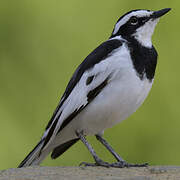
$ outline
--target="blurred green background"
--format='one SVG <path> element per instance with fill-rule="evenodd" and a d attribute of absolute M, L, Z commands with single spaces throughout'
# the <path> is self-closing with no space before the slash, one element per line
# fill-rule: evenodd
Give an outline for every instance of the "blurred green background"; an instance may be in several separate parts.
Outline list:
<path fill-rule="evenodd" d="M 45 127 L 58 103 L 63 92 L 74 70 L 85 57 L 97 46 L 108 38 L 117 19 L 124 13 L 132 9 L 146 9 L 157 10 L 168 7 L 172 8 L 171 12 L 162 18 L 156 29 L 153 39 L 154 44 L 158 51 L 159 55 L 159 60 L 156 72 L 156 78 L 151 92 L 142 107 L 127 120 L 112 128 L 105 131 L 105 137 L 119 154 L 125 159 L 130 162 L 137 163 L 148 162 L 152 165 L 180 165 L 180 118 L 179 97 L 180 87 L 179 78 L 180 74 L 179 69 L 180 63 L 179 42 L 180 22 L 180 1 L 176 0 L 171 1 L 167 0 L 161 1 L 153 0 L 149 1 L 139 0 L 129 0 L 95 1 L 73 0 L 69 1 L 63 0 L 10 0 L 1 0 L 0 5 L 0 114 L 0 169 L 13 168 L 17 166 L 32 149 L 40 139 Z M 51 160 L 49 157 L 41 164 L 45 166 L 70 166 L 77 165 L 82 161 L 93 161 L 89 153 L 82 143 L 79 142 L 56 160 Z M 112 156 L 96 141 L 94 137 L 87 138 L 93 145 L 97 152 L 104 160 L 113 161 Z"/>

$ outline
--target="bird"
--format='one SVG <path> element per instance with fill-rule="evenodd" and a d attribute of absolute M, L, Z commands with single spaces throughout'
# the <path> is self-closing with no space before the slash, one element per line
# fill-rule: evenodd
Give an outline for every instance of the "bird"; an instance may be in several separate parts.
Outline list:
<path fill-rule="evenodd" d="M 60 156 L 79 140 L 84 144 L 94 159 L 94 163 L 82 162 L 81 165 L 88 166 L 92 166 L 115 167 L 119 168 L 128 167 L 143 167 L 148 165 L 148 163 L 136 164 L 126 162 L 112 147 L 103 137 L 104 131 L 126 119 L 140 107 L 146 98 L 152 86 L 154 79 L 157 62 L 158 54 L 152 43 L 152 36 L 156 25 L 161 17 L 170 11 L 172 8 L 165 8 L 160 10 L 156 11 L 142 9 L 132 10 L 126 13 L 118 19 L 109 38 L 92 51 L 77 68 L 71 78 L 59 103 L 45 129 L 44 133 L 39 142 L 35 147 L 25 158 L 18 167 L 24 167 L 38 165 L 51 153 L 51 158 L 55 159 Z M 87 141 L 86 136 L 95 136 L 98 141 L 112 154 L 116 161 L 112 163 L 102 160 L 97 154 L 89 142 Z"/>

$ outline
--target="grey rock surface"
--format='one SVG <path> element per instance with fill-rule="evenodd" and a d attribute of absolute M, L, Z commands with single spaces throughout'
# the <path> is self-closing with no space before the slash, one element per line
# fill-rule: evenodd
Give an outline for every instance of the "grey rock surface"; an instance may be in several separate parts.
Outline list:
<path fill-rule="evenodd" d="M 140 168 L 124 168 L 122 169 L 118 168 L 114 168 L 92 167 L 45 167 L 33 166 L 35 167 L 31 167 L 16 169 L 12 169 L 4 170 L 0 171 L 0 180 L 71 180 L 69 179 L 76 180 L 180 180 L 180 167 L 172 166 L 159 166 Z"/>

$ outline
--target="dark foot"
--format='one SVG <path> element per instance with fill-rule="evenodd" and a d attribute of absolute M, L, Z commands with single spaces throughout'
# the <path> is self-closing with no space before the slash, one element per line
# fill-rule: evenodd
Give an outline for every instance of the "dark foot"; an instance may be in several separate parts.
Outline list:
<path fill-rule="evenodd" d="M 78 165 L 81 166 L 89 167 L 88 166 L 94 167 L 97 166 L 96 163 L 92 163 L 82 162 Z"/>
<path fill-rule="evenodd" d="M 128 167 L 126 168 L 131 167 L 147 167 L 148 165 L 148 163 L 140 164 L 131 164 L 124 161 L 121 161 L 117 162 L 110 164 L 110 167 L 123 168 Z"/>
<path fill-rule="evenodd" d="M 91 166 L 96 167 L 94 166 L 99 166 L 108 167 L 106 168 L 111 167 L 111 164 L 108 163 L 101 160 L 99 160 L 95 163 L 90 163 L 84 162 L 80 163 L 80 166 Z"/>
<path fill-rule="evenodd" d="M 118 161 L 120 162 L 110 163 L 108 163 L 101 160 L 102 161 L 99 161 L 95 163 L 90 163 L 84 162 L 80 163 L 80 166 L 86 166 L 84 167 L 89 166 L 93 167 L 97 166 L 101 166 L 109 168 L 110 167 L 119 168 L 123 168 L 128 167 L 126 168 L 131 167 L 147 167 L 148 165 L 148 163 L 140 164 L 130 164 L 123 161 L 122 162 Z"/>

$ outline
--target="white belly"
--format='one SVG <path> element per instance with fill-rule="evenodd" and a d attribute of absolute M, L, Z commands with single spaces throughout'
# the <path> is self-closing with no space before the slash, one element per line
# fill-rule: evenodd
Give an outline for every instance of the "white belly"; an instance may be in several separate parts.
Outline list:
<path fill-rule="evenodd" d="M 125 119 L 138 109 L 141 104 L 142 104 L 151 88 L 152 84 L 148 80 L 144 80 L 142 81 L 138 79 L 135 81 L 131 81 L 131 80 L 125 84 L 118 84 L 119 81 L 114 81 L 107 86 L 91 104 L 88 105 L 86 109 L 73 120 L 75 129 L 81 130 L 87 135 L 93 135 L 101 132 L 108 128 L 109 128 L 116 124 Z"/>
<path fill-rule="evenodd" d="M 94 135 L 102 132 L 106 129 L 109 128 L 125 119 L 138 109 L 138 108 L 143 102 L 147 96 L 151 88 L 152 84 L 147 79 L 141 80 L 136 76 L 131 76 L 128 80 L 125 76 L 123 81 L 123 79 L 110 82 L 96 98 L 79 114 L 60 132 L 57 138 L 57 144 L 60 142 L 65 142 L 76 137 L 75 131 L 82 131 L 86 135 Z"/>
<path fill-rule="evenodd" d="M 109 71 L 108 74 L 112 74 L 110 73 L 113 72 L 109 82 L 104 88 L 92 101 L 64 128 L 59 133 L 56 138 L 55 145 L 62 143 L 72 139 L 77 138 L 75 132 L 78 131 L 82 131 L 86 135 L 93 135 L 98 134 L 118 123 L 125 119 L 138 109 L 138 108 L 143 102 L 147 96 L 151 88 L 153 80 L 151 83 L 145 76 L 142 81 L 137 75 L 135 70 L 133 67 L 131 59 L 129 55 L 129 51 L 125 51 L 125 49 L 118 51 L 114 56 L 112 61 L 110 57 L 109 60 L 103 61 L 97 65 L 98 69 L 105 67 L 107 68 L 103 72 Z M 76 97 L 79 92 L 74 90 L 75 94 L 72 94 L 72 97 Z M 76 98 L 72 104 L 78 101 Z M 81 79 L 83 85 L 83 76 Z M 71 105 L 71 102 L 66 101 Z M 125 46 L 121 47 L 125 48 Z"/>

